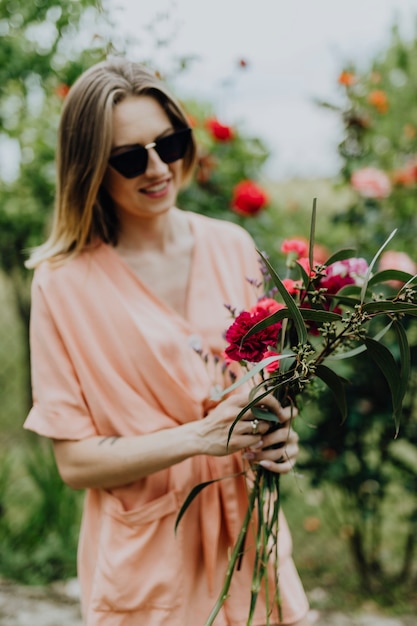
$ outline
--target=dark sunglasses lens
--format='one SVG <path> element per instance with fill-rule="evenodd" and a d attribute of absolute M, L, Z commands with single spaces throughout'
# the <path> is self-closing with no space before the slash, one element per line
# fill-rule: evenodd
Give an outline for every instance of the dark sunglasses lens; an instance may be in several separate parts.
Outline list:
<path fill-rule="evenodd" d="M 155 149 L 161 159 L 166 163 L 171 163 L 184 157 L 191 140 L 191 128 L 187 128 L 175 132 L 157 141 Z"/>
<path fill-rule="evenodd" d="M 148 153 L 147 149 L 141 146 L 137 146 L 120 154 L 110 157 L 109 162 L 113 168 L 126 178 L 133 178 L 142 174 L 146 171 L 148 159 Z M 191 129 L 186 127 L 156 141 L 155 148 L 161 160 L 168 164 L 183 158 L 191 141 Z"/>
<path fill-rule="evenodd" d="M 137 147 L 117 155 L 110 157 L 109 162 L 113 168 L 126 178 L 133 178 L 145 172 L 147 166 L 148 154 L 146 149 L 141 146 L 137 146 Z"/>

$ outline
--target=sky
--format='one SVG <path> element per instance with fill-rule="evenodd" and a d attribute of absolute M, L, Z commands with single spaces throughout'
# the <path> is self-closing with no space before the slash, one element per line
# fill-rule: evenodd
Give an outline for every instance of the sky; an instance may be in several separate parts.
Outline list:
<path fill-rule="evenodd" d="M 129 56 L 137 60 L 150 60 L 164 75 L 172 71 L 174 57 L 196 56 L 188 70 L 178 75 L 172 83 L 178 98 L 196 98 L 213 103 L 218 119 L 227 124 L 237 124 L 246 134 L 260 137 L 269 148 L 271 155 L 267 165 L 267 175 L 277 180 L 334 176 L 340 165 L 337 154 L 337 145 L 343 135 L 337 115 L 318 106 L 317 101 L 343 102 L 342 91 L 337 82 L 340 71 L 351 62 L 366 70 L 374 56 L 384 51 L 388 43 L 393 24 L 397 23 L 404 37 L 414 37 L 417 32 L 417 0 L 261 0 L 137 0 L 107 0 L 116 20 L 118 36 L 132 40 L 128 46 Z M 156 39 L 170 40 L 168 46 L 155 46 Z M 239 62 L 243 58 L 248 66 L 239 72 Z"/>

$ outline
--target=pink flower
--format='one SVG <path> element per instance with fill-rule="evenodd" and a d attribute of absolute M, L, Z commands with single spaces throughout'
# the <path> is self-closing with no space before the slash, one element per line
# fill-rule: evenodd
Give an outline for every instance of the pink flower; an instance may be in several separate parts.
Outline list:
<path fill-rule="evenodd" d="M 330 294 L 335 294 L 346 285 L 353 284 L 361 285 L 368 269 L 368 264 L 366 260 L 362 258 L 349 258 L 349 259 L 338 261 L 330 265 L 326 269 L 326 274 L 320 282 L 320 287 L 326 288 Z"/>
<path fill-rule="evenodd" d="M 417 265 L 409 256 L 409 255 L 403 252 L 390 250 L 382 253 L 378 265 L 379 271 L 390 269 L 394 269 L 403 271 L 413 275 L 417 274 Z M 389 281 L 389 283 L 394 288 L 400 288 L 404 284 L 400 281 Z"/>
<path fill-rule="evenodd" d="M 298 239 L 287 239 L 282 242 L 281 251 L 285 254 L 296 253 L 296 258 L 302 257 L 306 257 L 308 254 L 309 246 L 305 241 Z"/>
<path fill-rule="evenodd" d="M 366 167 L 353 172 L 351 179 L 351 185 L 362 197 L 380 199 L 387 197 L 391 192 L 391 183 L 389 178 L 383 171 L 373 167 Z"/>
<path fill-rule="evenodd" d="M 268 316 L 279 310 L 285 307 L 284 305 L 271 298 L 263 297 L 250 309 L 250 313 L 253 314 L 260 312 L 266 311 Z"/>
<path fill-rule="evenodd" d="M 223 142 L 227 142 L 233 139 L 234 135 L 233 129 L 229 126 L 225 125 L 221 123 L 215 118 L 210 118 L 206 120 L 206 127 L 210 132 L 214 139 Z"/>
<path fill-rule="evenodd" d="M 262 208 L 267 204 L 268 198 L 264 190 L 251 180 L 243 180 L 236 185 L 233 191 L 233 195 L 231 205 L 232 209 L 237 213 L 246 216 L 253 216 L 259 213 Z"/>
<path fill-rule="evenodd" d="M 281 323 L 279 322 L 253 334 L 243 342 L 243 338 L 249 330 L 259 322 L 268 317 L 274 312 L 284 307 L 272 299 L 266 298 L 257 303 L 250 311 L 244 311 L 238 316 L 227 330 L 225 336 L 226 340 L 230 345 L 226 347 L 225 352 L 228 358 L 235 361 L 246 360 L 250 362 L 259 362 L 264 358 L 264 354 L 269 346 L 275 346 L 277 342 L 279 332 L 281 328 Z"/>

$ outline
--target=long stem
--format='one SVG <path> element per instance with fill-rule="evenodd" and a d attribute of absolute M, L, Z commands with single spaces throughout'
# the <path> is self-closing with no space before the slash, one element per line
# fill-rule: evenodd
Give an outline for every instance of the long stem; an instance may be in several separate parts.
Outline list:
<path fill-rule="evenodd" d="M 257 475 L 249 498 L 248 507 L 235 545 L 229 561 L 223 585 L 217 600 L 204 626 L 212 626 L 228 595 L 234 569 L 237 562 L 240 556 L 242 548 L 251 518 L 256 500 L 258 496 L 259 486 L 259 476 Z"/>

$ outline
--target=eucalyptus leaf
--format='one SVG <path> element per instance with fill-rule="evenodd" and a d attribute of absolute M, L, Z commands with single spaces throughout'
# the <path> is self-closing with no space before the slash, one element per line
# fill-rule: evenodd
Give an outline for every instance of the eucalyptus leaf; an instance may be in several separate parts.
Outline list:
<path fill-rule="evenodd" d="M 356 253 L 356 249 L 351 249 L 345 248 L 347 249 L 342 249 L 338 251 L 332 255 L 325 261 L 324 266 L 328 266 L 338 261 L 340 261 L 352 258 Z"/>
<path fill-rule="evenodd" d="M 293 319 L 298 338 L 299 343 L 306 343 L 307 339 L 307 330 L 302 317 L 296 304 L 278 275 L 268 260 L 258 251 L 266 266 L 274 283 L 281 295 L 291 315 L 289 316 Z"/>
<path fill-rule="evenodd" d="M 365 343 L 356 348 L 346 351 L 340 353 L 336 353 L 332 354 L 326 358 L 326 361 L 331 361 L 342 360 L 356 356 L 361 353 L 367 350 Z M 391 320 L 374 338 L 375 341 L 379 341 L 388 331 L 391 327 L 393 322 Z"/>
<path fill-rule="evenodd" d="M 396 228 L 385 241 L 373 258 L 369 266 L 362 286 L 361 293 L 361 303 L 364 303 L 366 293 L 368 286 L 369 281 L 371 277 L 373 268 L 376 262 L 384 249 L 394 236 L 398 230 Z"/>
<path fill-rule="evenodd" d="M 369 279 L 368 285 L 371 286 L 392 280 L 400 281 L 400 282 L 409 284 L 415 277 L 409 273 L 399 270 L 392 269 L 388 269 L 376 273 Z"/>
<path fill-rule="evenodd" d="M 261 361 L 253 365 L 248 372 L 234 383 L 225 389 L 221 391 L 217 392 L 217 391 L 212 394 L 211 399 L 217 401 L 251 379 L 258 373 L 267 366 L 274 362 L 278 361 L 294 354 L 287 350 L 286 352 L 280 355 L 274 355 L 267 357 Z"/>
<path fill-rule="evenodd" d="M 333 394 L 336 403 L 341 413 L 343 421 L 347 418 L 347 406 L 345 388 L 343 384 L 347 382 L 343 379 L 331 369 L 322 364 L 319 364 L 316 369 L 317 376 L 327 385 Z"/>
<path fill-rule="evenodd" d="M 397 335 L 399 350 L 400 348 L 400 370 L 401 374 L 399 382 L 399 387 L 398 392 L 401 403 L 408 388 L 410 374 L 411 362 L 410 350 L 407 335 L 402 325 L 395 320 L 393 323 L 393 329 Z"/>
<path fill-rule="evenodd" d="M 390 300 L 382 300 L 380 301 L 370 302 L 363 304 L 363 311 L 370 314 L 381 313 L 393 313 L 391 314 L 400 313 L 407 313 L 408 315 L 417 316 L 417 304 L 410 303 L 397 300 L 396 301 Z"/>
<path fill-rule="evenodd" d="M 313 269 L 314 255 L 315 231 L 316 220 L 317 198 L 313 198 L 313 202 L 311 220 L 310 230 L 309 247 L 309 260 L 310 268 Z"/>
<path fill-rule="evenodd" d="M 402 404 L 402 397 L 399 383 L 401 376 L 401 374 L 396 362 L 391 352 L 381 343 L 370 338 L 365 338 L 365 343 L 369 354 L 386 378 L 391 393 L 393 408 L 393 413 L 398 432 L 398 427 Z"/>

